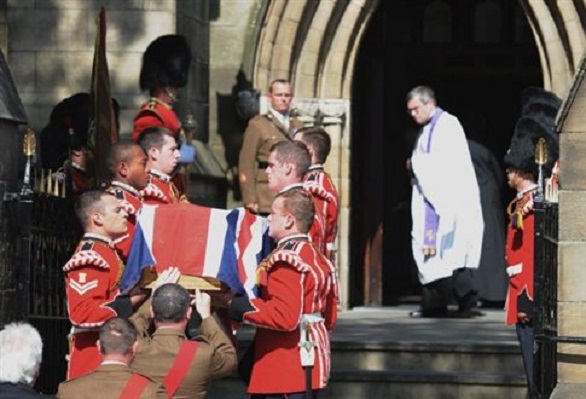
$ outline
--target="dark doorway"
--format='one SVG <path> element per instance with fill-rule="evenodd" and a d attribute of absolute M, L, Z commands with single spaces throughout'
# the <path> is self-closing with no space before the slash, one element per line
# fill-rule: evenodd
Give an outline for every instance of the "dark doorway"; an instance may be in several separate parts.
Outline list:
<path fill-rule="evenodd" d="M 405 94 L 416 85 L 429 85 L 435 89 L 439 105 L 460 119 L 467 134 L 487 133 L 476 139 L 493 151 L 497 159 L 501 161 L 508 147 L 520 107 L 519 96 L 525 86 L 542 86 L 541 68 L 533 37 L 522 9 L 516 0 L 390 0 L 381 1 L 365 33 L 356 62 L 352 96 L 352 181 L 350 305 L 395 305 L 419 294 L 417 271 L 412 259 L 410 234 L 411 220 L 410 210 L 411 184 L 405 166 L 416 131 L 405 110 Z M 502 193 L 506 201 L 513 193 Z"/>

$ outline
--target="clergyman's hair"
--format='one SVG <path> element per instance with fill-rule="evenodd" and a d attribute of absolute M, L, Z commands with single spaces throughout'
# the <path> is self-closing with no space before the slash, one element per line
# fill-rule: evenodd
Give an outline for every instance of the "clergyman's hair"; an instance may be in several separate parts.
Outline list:
<path fill-rule="evenodd" d="M 431 100 L 435 101 L 436 99 L 435 94 L 433 89 L 427 86 L 418 86 L 409 91 L 407 95 L 407 102 L 408 102 L 416 98 L 420 100 L 423 104 L 427 104 Z"/>
<path fill-rule="evenodd" d="M 137 147 L 142 149 L 137 143 L 129 139 L 121 139 L 112 145 L 110 151 L 107 161 L 107 166 L 111 177 L 115 177 L 117 173 L 117 168 L 120 163 L 131 163 L 133 154 L 132 148 Z"/>
<path fill-rule="evenodd" d="M 130 354 L 133 346 L 137 338 L 137 332 L 134 326 L 128 321 L 120 317 L 116 317 L 106 321 L 100 329 L 99 334 L 100 350 L 102 355 L 116 354 L 123 355 Z"/>
<path fill-rule="evenodd" d="M 32 325 L 23 322 L 9 323 L 0 332 L 0 383 L 6 382 L 15 384 L 22 383 L 32 385 L 38 373 L 42 358 L 42 340 L 40 334 Z"/>
<path fill-rule="evenodd" d="M 276 198 L 283 198 L 283 208 L 292 215 L 296 221 L 298 229 L 300 233 L 308 233 L 314 221 L 315 208 L 312 196 L 302 188 L 297 188 L 288 190 L 278 194 Z"/>
<path fill-rule="evenodd" d="M 278 83 L 281 84 L 291 84 L 289 80 L 281 78 L 277 78 L 270 83 L 269 88 L 269 93 L 272 93 L 274 85 Z"/>
<path fill-rule="evenodd" d="M 323 164 L 325 163 L 329 154 L 331 150 L 331 139 L 328 133 L 324 129 L 320 127 L 316 127 L 300 132 L 300 140 L 305 143 L 307 147 L 311 149 L 315 156 L 318 163 Z"/>
<path fill-rule="evenodd" d="M 289 163 L 294 165 L 297 175 L 297 177 L 300 181 L 307 172 L 311 164 L 311 157 L 307 148 L 304 142 L 287 140 L 288 141 L 281 141 L 275 144 L 271 148 L 271 152 L 275 152 L 276 159 L 281 163 Z"/>
<path fill-rule="evenodd" d="M 191 302 L 189 294 L 186 289 L 179 285 L 179 284 L 167 283 L 158 288 L 155 292 L 152 298 L 152 308 L 154 315 L 154 321 L 161 323 L 176 323 L 180 322 L 185 318 Z"/>
<path fill-rule="evenodd" d="M 92 190 L 83 193 L 77 200 L 75 204 L 75 213 L 82 227 L 86 229 L 89 223 L 89 218 L 91 213 L 98 212 L 103 212 L 104 210 L 103 203 L 101 202 L 103 197 L 111 195 L 112 194 L 102 191 L 96 190 Z"/>
<path fill-rule="evenodd" d="M 163 127 L 149 127 L 144 130 L 139 136 L 138 143 L 147 155 L 149 151 L 152 147 L 153 148 L 161 150 L 165 142 L 165 136 L 168 136 L 174 139 L 175 138 L 171 131 Z"/>

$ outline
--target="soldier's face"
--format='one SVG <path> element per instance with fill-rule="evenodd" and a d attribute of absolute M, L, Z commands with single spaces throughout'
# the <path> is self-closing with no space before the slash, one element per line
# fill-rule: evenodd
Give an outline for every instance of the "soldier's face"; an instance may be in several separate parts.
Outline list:
<path fill-rule="evenodd" d="M 266 171 L 268 179 L 268 186 L 271 191 L 276 193 L 289 184 L 289 180 L 288 176 L 289 164 L 278 161 L 277 158 L 276 151 L 272 151 L 269 155 L 267 162 L 268 166 L 267 165 Z"/>
<path fill-rule="evenodd" d="M 147 185 L 147 181 L 146 156 L 143 150 L 138 146 L 133 146 L 131 159 L 127 166 L 127 183 L 133 187 L 138 190 L 144 189 Z"/>
<path fill-rule="evenodd" d="M 409 114 L 417 124 L 422 125 L 426 124 L 430 120 L 432 116 L 433 111 L 435 107 L 435 103 L 431 100 L 424 104 L 419 98 L 415 97 L 407 103 L 407 110 Z"/>
<path fill-rule="evenodd" d="M 277 197 L 273 202 L 270 215 L 268 216 L 269 224 L 269 234 L 273 239 L 277 241 L 282 238 L 286 236 L 288 232 L 288 227 L 290 223 L 289 219 L 291 216 L 284 208 L 283 202 L 283 198 Z"/>
<path fill-rule="evenodd" d="M 104 234 L 113 239 L 119 238 L 127 233 L 127 213 L 121 206 L 118 200 L 113 195 L 106 195 L 101 198 L 102 208 L 100 215 L 100 219 Z"/>
<path fill-rule="evenodd" d="M 157 150 L 157 163 L 155 168 L 162 172 L 166 174 L 171 174 L 175 168 L 178 162 L 180 156 L 177 143 L 174 138 L 168 135 L 164 135 L 164 143 L 160 150 Z"/>
<path fill-rule="evenodd" d="M 286 113 L 289 111 L 292 98 L 292 92 L 291 87 L 289 83 L 283 83 L 277 82 L 273 84 L 271 91 L 268 93 L 268 98 L 270 102 L 272 109 L 278 112 L 282 113 Z"/>

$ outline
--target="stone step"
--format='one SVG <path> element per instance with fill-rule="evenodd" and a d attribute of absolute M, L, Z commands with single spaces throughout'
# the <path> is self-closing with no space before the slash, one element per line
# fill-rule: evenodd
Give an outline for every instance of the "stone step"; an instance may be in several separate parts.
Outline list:
<path fill-rule="evenodd" d="M 473 342 L 453 343 L 395 342 L 345 342 L 333 341 L 332 346 L 332 364 L 334 369 L 341 370 L 346 369 L 375 370 L 422 370 L 452 372 L 459 371 L 493 372 L 502 373 L 523 373 L 523 365 L 518 344 L 514 342 L 490 343 Z"/>
<path fill-rule="evenodd" d="M 332 372 L 328 387 L 320 393 L 320 399 L 420 399 L 424 398 L 475 399 L 523 399 L 527 396 L 524 375 L 506 373 L 454 372 L 420 371 L 416 370 L 386 370 L 380 371 L 351 369 L 353 370 L 336 370 Z M 241 399 L 246 397 L 245 386 L 235 375 L 214 383 L 207 397 L 211 399 Z"/>

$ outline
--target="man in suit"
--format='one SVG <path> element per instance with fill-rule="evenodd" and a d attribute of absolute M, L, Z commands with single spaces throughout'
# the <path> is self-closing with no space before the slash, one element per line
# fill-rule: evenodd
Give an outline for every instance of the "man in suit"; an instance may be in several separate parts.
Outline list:
<path fill-rule="evenodd" d="M 49 397 L 37 393 L 33 388 L 36 379 L 41 365 L 43 344 L 39 333 L 34 327 L 27 323 L 12 323 L 5 326 L 0 332 L 0 399 L 40 399 Z"/>
<path fill-rule="evenodd" d="M 186 326 L 192 315 L 191 299 L 189 293 L 181 285 L 169 283 L 163 285 L 155 291 L 152 297 L 151 312 L 156 328 L 152 337 L 148 338 L 147 331 L 150 321 L 144 311 L 139 311 L 133 318 L 134 324 L 145 339 L 140 342 L 140 346 L 133 365 L 133 369 L 150 377 L 163 385 L 158 394 L 160 398 L 172 397 L 180 399 L 205 397 L 211 380 L 228 375 L 233 371 L 237 363 L 236 352 L 228 337 L 210 313 L 210 295 L 196 291 L 195 306 L 202 320 L 200 330 L 201 336 L 192 341 L 188 340 L 185 334 Z"/>
<path fill-rule="evenodd" d="M 106 399 L 126 398 L 130 399 L 139 398 L 144 399 L 155 398 L 158 390 L 158 385 L 147 377 L 132 371 L 129 366 L 132 362 L 137 349 L 137 333 L 134 327 L 127 320 L 116 317 L 105 322 L 100 329 L 98 346 L 102 359 L 101 365 L 95 370 L 80 377 L 59 384 L 58 399 L 89 399 L 98 397 Z"/>
<path fill-rule="evenodd" d="M 303 126 L 302 122 L 297 119 L 292 119 L 290 115 L 290 107 L 293 94 L 290 82 L 283 79 L 277 79 L 271 83 L 267 97 L 269 101 L 270 109 L 266 115 L 258 115 L 251 119 L 244 134 L 244 139 L 239 158 L 239 179 L 245 208 L 254 213 L 269 214 L 274 195 L 268 187 L 268 180 L 266 172 L 268 157 L 271 149 L 274 144 L 281 141 L 291 140 L 295 131 Z"/>

